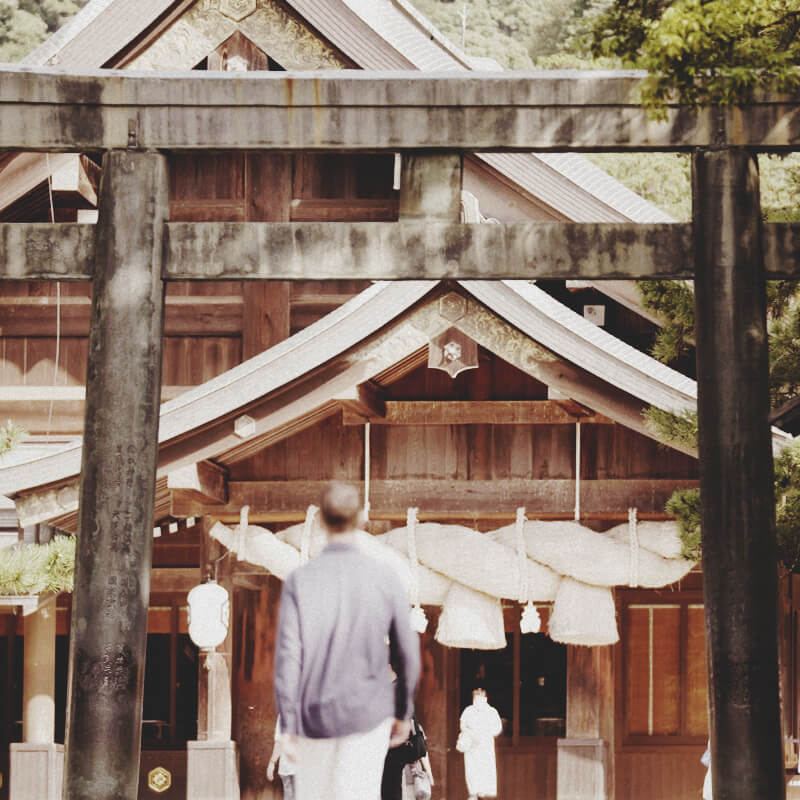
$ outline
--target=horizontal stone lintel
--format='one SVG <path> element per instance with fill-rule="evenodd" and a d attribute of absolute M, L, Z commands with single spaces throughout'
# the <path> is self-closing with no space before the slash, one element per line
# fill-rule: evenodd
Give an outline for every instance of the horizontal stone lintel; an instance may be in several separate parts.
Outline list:
<path fill-rule="evenodd" d="M 630 71 L 585 71 L 446 74 L 354 71 L 284 73 L 140 73 L 110 70 L 68 73 L 52 68 L 23 69 L 10 65 L 0 68 L 0 150 L 87 151 L 115 148 L 204 149 L 418 150 L 523 151 L 688 149 L 707 146 L 741 146 L 789 150 L 800 145 L 800 96 L 763 96 L 747 107 L 693 110 L 670 105 L 663 119 L 652 119 L 637 100 L 636 90 L 645 73 Z"/>
<path fill-rule="evenodd" d="M 357 223 L 167 222 L 163 274 L 166 280 L 435 279 L 602 279 L 692 278 L 693 253 L 692 224 L 582 223 L 541 222 L 498 224 L 459 224 L 415 222 Z M 90 280 L 94 268 L 95 226 L 72 223 L 0 223 L 0 279 L 37 280 Z M 772 223 L 764 226 L 764 256 L 769 278 L 800 278 L 800 223 Z"/>

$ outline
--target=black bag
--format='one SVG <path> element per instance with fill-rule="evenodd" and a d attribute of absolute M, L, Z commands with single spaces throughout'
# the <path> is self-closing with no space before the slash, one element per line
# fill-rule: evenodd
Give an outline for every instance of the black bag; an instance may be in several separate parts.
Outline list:
<path fill-rule="evenodd" d="M 401 754 L 403 763 L 407 764 L 411 764 L 417 761 L 427 754 L 427 749 L 426 741 L 423 729 L 419 725 L 413 716 L 411 722 L 411 731 L 406 742 L 399 747 Z"/>

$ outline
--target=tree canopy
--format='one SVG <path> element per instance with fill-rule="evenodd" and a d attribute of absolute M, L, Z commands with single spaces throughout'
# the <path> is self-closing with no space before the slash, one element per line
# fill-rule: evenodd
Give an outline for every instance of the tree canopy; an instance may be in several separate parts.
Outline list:
<path fill-rule="evenodd" d="M 650 74 L 643 87 L 644 102 L 657 109 L 670 96 L 687 105 L 728 105 L 748 102 L 757 89 L 784 91 L 795 88 L 800 82 L 797 66 L 800 60 L 800 0 L 616 0 L 595 20 L 592 45 L 594 55 L 614 55 L 631 65 L 645 69 Z"/>
<path fill-rule="evenodd" d="M 7 62 L 18 61 L 39 44 L 51 33 L 56 30 L 85 4 L 86 0 L 0 0 L 0 61 Z"/>

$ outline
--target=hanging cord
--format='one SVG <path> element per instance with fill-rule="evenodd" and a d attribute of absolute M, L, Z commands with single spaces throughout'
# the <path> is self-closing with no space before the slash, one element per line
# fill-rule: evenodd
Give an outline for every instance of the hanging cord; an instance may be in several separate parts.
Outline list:
<path fill-rule="evenodd" d="M 60 353 L 61 319 L 61 302 L 60 281 L 56 281 L 56 336 L 54 365 L 51 396 L 50 397 L 46 430 L 46 438 L 49 439 L 50 435 L 54 406 L 54 390 L 57 383 L 59 367 Z M 48 177 L 48 193 L 50 216 L 50 222 L 55 223 L 52 181 L 52 173 L 50 165 L 50 158 L 49 153 L 46 156 L 46 161 Z"/>
<path fill-rule="evenodd" d="M 630 556 L 629 565 L 629 587 L 635 587 L 639 585 L 639 544 L 638 529 L 637 510 L 635 507 L 628 510 L 629 533 Z"/>
<path fill-rule="evenodd" d="M 525 541 L 524 528 L 526 520 L 526 507 L 519 507 L 516 511 L 515 534 L 516 547 L 518 560 L 519 578 L 518 599 L 520 604 L 525 606 L 520 619 L 520 633 L 535 633 L 539 631 L 541 626 L 541 619 L 535 605 L 529 600 L 529 593 L 527 555 L 527 550 Z"/>
<path fill-rule="evenodd" d="M 310 549 L 312 534 L 316 516 L 319 510 L 317 506 L 313 505 L 309 505 L 307 510 L 301 537 L 300 564 L 303 565 L 308 562 L 310 555 Z"/>
<path fill-rule="evenodd" d="M 249 512 L 249 506 L 245 506 L 241 507 L 239 524 L 234 532 L 233 539 L 233 545 L 232 549 L 241 560 L 247 560 L 246 550 L 247 548 L 247 531 L 249 522 L 248 518 Z"/>
<path fill-rule="evenodd" d="M 428 621 L 424 611 L 419 604 L 419 564 L 416 547 L 417 508 L 408 508 L 407 515 L 407 547 L 410 570 L 409 599 L 412 606 L 410 613 L 410 622 L 412 629 L 423 634 L 427 628 Z"/>
<path fill-rule="evenodd" d="M 371 452 L 370 448 L 371 432 L 370 422 L 366 421 L 364 428 L 364 503 L 363 514 L 365 523 L 369 520 L 370 508 L 370 479 L 371 475 L 370 470 Z"/>
<path fill-rule="evenodd" d="M 581 424 L 578 420 L 576 424 L 575 449 L 575 500 L 574 519 L 580 521 L 581 508 L 580 503 L 581 497 L 580 493 L 581 469 Z"/>

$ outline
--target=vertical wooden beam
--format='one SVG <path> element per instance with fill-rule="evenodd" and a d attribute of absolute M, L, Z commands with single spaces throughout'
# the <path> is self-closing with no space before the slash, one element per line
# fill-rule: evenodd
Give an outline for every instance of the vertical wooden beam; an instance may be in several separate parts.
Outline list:
<path fill-rule="evenodd" d="M 43 744 L 50 744 L 54 743 L 55 715 L 55 668 L 56 612 L 55 597 L 53 600 L 25 618 L 25 638 L 23 680 L 23 739 L 26 743 Z"/>
<path fill-rule="evenodd" d="M 693 157 L 693 188 L 695 251 L 696 336 L 703 566 L 710 697 L 712 763 L 714 796 L 729 800 L 785 797 L 778 689 L 777 582 L 772 454 L 768 418 L 769 409 L 765 282 L 761 237 L 758 165 L 754 154 L 738 148 L 697 152 Z"/>
<path fill-rule="evenodd" d="M 401 220 L 425 220 L 441 222 L 458 222 L 460 218 L 462 177 L 462 156 L 457 153 L 409 153 L 402 156 L 399 207 L 399 216 Z"/>
<path fill-rule="evenodd" d="M 242 360 L 247 360 L 287 338 L 290 333 L 290 295 L 291 283 L 287 281 L 259 281 L 242 283 L 243 302 Z M 246 218 L 250 221 L 289 221 L 292 190 L 292 155 L 281 153 L 246 154 L 245 169 Z"/>
<path fill-rule="evenodd" d="M 164 290 L 161 275 L 162 234 L 169 207 L 166 157 L 156 153 L 113 150 L 104 154 L 97 229 L 97 246 L 90 334 L 75 580 L 70 647 L 70 684 L 64 783 L 65 800 L 133 800 L 137 798 L 147 620 L 154 517 L 155 474 L 157 461 Z"/>
<path fill-rule="evenodd" d="M 557 793 L 558 800 L 605 800 L 614 796 L 614 680 L 612 647 L 583 647 L 567 646 L 567 683 L 566 738 L 558 740 Z"/>
<path fill-rule="evenodd" d="M 231 605 L 230 623 L 225 641 L 212 653 L 200 655 L 198 691 L 198 740 L 187 742 L 187 797 L 221 800 L 239 800 L 238 749 L 236 744 L 232 739 L 232 655 L 234 640 L 234 596 L 232 574 L 232 558 L 226 549 L 210 536 L 209 532 L 214 521 L 205 516 L 202 521 L 201 570 L 205 576 L 214 577 L 228 592 Z"/>

